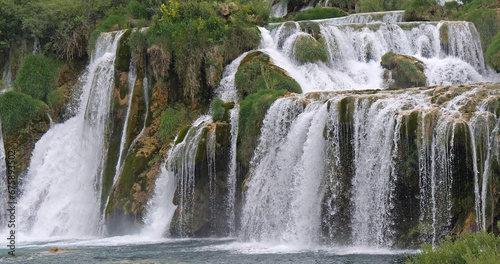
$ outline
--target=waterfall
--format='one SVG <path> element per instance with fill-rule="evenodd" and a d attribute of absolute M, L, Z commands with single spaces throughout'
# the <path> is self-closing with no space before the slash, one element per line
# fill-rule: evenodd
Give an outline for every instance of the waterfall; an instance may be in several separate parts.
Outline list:
<path fill-rule="evenodd" d="M 2 127 L 1 119 L 0 121 L 0 178 L 0 217 L 0 231 L 7 227 L 7 203 L 9 199 L 8 197 L 7 176 L 7 165 L 6 154 L 4 146 Z"/>
<path fill-rule="evenodd" d="M 227 180 L 227 184 L 229 191 L 226 200 L 228 212 L 228 226 L 230 231 L 230 235 L 234 234 L 236 230 L 236 214 L 235 210 L 236 196 L 237 172 L 237 144 L 239 113 L 239 105 L 235 105 L 235 108 L 230 111 L 231 137 L 230 153 L 229 170 L 229 174 Z"/>
<path fill-rule="evenodd" d="M 169 232 L 172 217 L 177 207 L 171 203 L 176 189 L 179 212 L 179 219 L 176 228 L 181 236 L 185 236 L 194 221 L 193 216 L 195 177 L 195 164 L 199 143 L 205 128 L 211 120 L 211 116 L 203 116 L 197 119 L 188 131 L 183 140 L 174 146 L 168 153 L 168 158 L 164 167 L 156 182 L 153 196 L 148 203 L 147 213 L 144 219 L 145 225 L 144 232 L 152 231 L 161 237 Z"/>
<path fill-rule="evenodd" d="M 119 155 L 117 165 L 116 163 L 115 175 L 113 179 L 113 186 L 115 185 L 122 171 L 123 167 L 123 160 L 126 156 L 128 152 L 126 148 L 127 144 L 127 137 L 129 128 L 128 127 L 130 116 L 132 105 L 132 100 L 134 92 L 134 88 L 137 76 L 137 71 L 133 57 L 132 57 L 130 61 L 129 71 L 128 76 L 128 86 L 129 92 L 128 96 L 127 109 L 120 143 Z"/>
<path fill-rule="evenodd" d="M 82 90 L 78 114 L 64 123 L 53 126 L 37 143 L 33 152 L 27 174 L 22 180 L 22 195 L 19 202 L 19 218 L 24 219 L 20 229 L 26 236 L 41 239 L 54 236 L 75 237 L 83 237 L 100 235 L 102 224 L 102 218 L 100 210 L 100 191 L 101 174 L 103 158 L 106 154 L 105 145 L 114 77 L 114 64 L 118 42 L 124 31 L 109 33 L 103 33 L 98 39 L 89 65 L 80 80 Z"/>
<path fill-rule="evenodd" d="M 389 91 L 372 94 L 368 92 L 350 92 L 301 95 L 278 99 L 270 108 L 265 118 L 246 185 L 240 237 L 245 240 L 307 244 L 316 243 L 325 239 L 335 243 L 382 247 L 395 246 L 406 232 L 418 230 L 415 244 L 423 241 L 435 243 L 451 232 L 453 211 L 462 206 L 452 199 L 464 194 L 464 182 L 475 187 L 470 189 L 475 202 L 478 225 L 484 229 L 492 218 L 490 200 L 493 162 L 498 159 L 498 143 L 499 119 L 495 113 L 500 95 L 497 90 L 479 85 L 474 89 L 457 86 L 432 88 L 428 90 L 408 89 L 404 92 Z M 463 169 L 456 168 L 457 163 L 462 163 Z M 449 98 L 444 101 L 435 100 L 438 98 Z"/>
<path fill-rule="evenodd" d="M 384 54 L 390 51 L 401 54 L 414 56 L 425 64 L 425 74 L 427 78 L 427 85 L 441 85 L 464 84 L 490 80 L 498 80 L 498 76 L 485 64 L 477 32 L 473 24 L 468 22 L 419 22 L 352 24 L 336 25 L 328 21 L 307 21 L 305 22 L 288 22 L 276 25 L 271 31 L 261 28 L 261 34 L 263 40 L 261 50 L 269 55 L 275 64 L 288 72 L 301 86 L 305 93 L 317 91 L 384 89 L 384 85 L 382 76 L 383 70 L 380 64 L 381 58 Z M 327 62 L 301 62 L 296 59 L 294 53 L 295 42 L 299 36 L 306 34 L 312 30 L 311 34 L 316 35 L 320 34 L 330 57 Z M 319 32 L 315 30 L 313 25 L 317 25 Z"/>

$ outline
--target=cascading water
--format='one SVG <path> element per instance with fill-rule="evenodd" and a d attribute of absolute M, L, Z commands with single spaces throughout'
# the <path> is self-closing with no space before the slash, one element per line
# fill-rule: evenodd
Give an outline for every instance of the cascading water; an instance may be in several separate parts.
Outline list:
<path fill-rule="evenodd" d="M 134 88 L 137 76 L 137 71 L 133 57 L 132 57 L 130 61 L 129 71 L 128 76 L 128 86 L 129 92 L 128 97 L 128 101 L 127 105 L 128 105 L 126 114 L 120 144 L 119 155 L 118 160 L 115 171 L 116 171 L 115 175 L 113 179 L 113 186 L 115 185 L 123 168 L 123 160 L 126 156 L 128 152 L 127 149 L 127 144 L 131 142 L 127 142 L 128 128 L 129 120 L 132 107 L 132 100 L 134 92 Z"/>
<path fill-rule="evenodd" d="M 486 88 L 461 91 L 457 86 L 448 89 L 425 91 L 409 90 L 405 93 L 389 92 L 372 95 L 368 93 L 330 93 L 327 101 L 313 99 L 303 111 L 304 97 L 278 99 L 271 107 L 266 116 L 246 187 L 241 236 L 246 240 L 287 242 L 292 243 L 311 243 L 320 239 L 320 227 L 327 231 L 322 234 L 337 243 L 350 243 L 361 246 L 392 246 L 400 236 L 411 228 L 419 228 L 420 236 L 417 241 L 435 242 L 451 232 L 452 210 L 461 206 L 451 201 L 457 191 L 453 188 L 464 188 L 452 180 L 473 177 L 467 171 L 473 168 L 476 181 L 476 204 L 479 224 L 486 225 L 487 211 L 485 207 L 491 194 L 487 188 L 492 174 L 488 167 L 498 156 L 496 149 L 490 146 L 497 146 L 498 119 L 495 115 L 495 102 L 499 95 L 497 91 Z M 412 217 L 400 190 L 414 181 L 413 193 L 408 194 L 410 200 L 416 200 L 414 206 L 421 211 Z M 457 160 L 473 160 L 464 171 L 453 169 Z M 469 141 L 481 154 L 474 154 L 470 151 L 458 151 L 458 147 L 465 147 Z M 452 97 L 450 101 L 436 103 L 434 96 Z M 471 131 L 484 130 L 467 133 L 459 132 L 458 126 L 470 127 Z M 346 241 L 339 241 L 346 230 L 351 230 Z M 479 124 L 478 118 L 486 118 L 491 125 Z M 473 143 L 476 137 L 484 140 L 481 144 Z M 353 128 L 345 130 L 342 124 L 349 124 Z M 306 217 L 307 221 L 300 222 L 298 216 Z M 407 148 L 408 144 L 415 144 L 415 149 Z M 346 166 L 353 166 L 352 175 Z M 348 155 L 349 149 L 353 150 L 352 158 Z M 346 144 L 343 139 L 354 139 Z M 341 223 L 342 217 L 350 219 Z M 327 205 L 320 209 L 322 201 Z M 343 201 L 341 195 L 348 195 Z"/>
<path fill-rule="evenodd" d="M 102 227 L 102 222 L 100 209 L 100 187 L 102 163 L 105 152 L 104 144 L 108 122 L 114 72 L 114 64 L 118 42 L 124 31 L 110 33 L 103 33 L 96 42 L 94 53 L 84 75 L 80 79 L 82 92 L 78 114 L 64 123 L 55 125 L 38 141 L 33 152 L 27 175 L 22 180 L 22 195 L 19 202 L 19 217 L 24 220 L 19 230 L 27 236 L 41 239 L 54 236 L 75 237 L 83 237 L 99 235 Z"/>
<path fill-rule="evenodd" d="M 356 90 L 379 89 L 384 88 L 383 75 L 383 69 L 380 64 L 381 58 L 384 54 L 390 51 L 400 54 L 411 55 L 422 61 L 426 67 L 424 72 L 427 77 L 427 85 L 439 85 L 460 84 L 499 79 L 485 64 L 478 35 L 474 25 L 468 22 L 427 22 L 385 23 L 335 25 L 327 21 L 315 22 L 288 22 L 275 26 L 271 31 L 261 28 L 263 43 L 262 51 L 268 53 L 275 64 L 288 72 L 301 86 L 304 92 L 340 90 Z M 319 33 L 324 40 L 329 57 L 327 62 L 300 62 L 295 57 L 295 44 L 298 37 L 308 34 L 306 28 L 314 28 L 310 23 L 316 23 L 319 28 Z"/>
<path fill-rule="evenodd" d="M 2 124 L 0 120 L 0 178 L 1 176 L 0 183 L 0 225 L 0 229 L 6 228 L 7 218 L 7 210 L 8 200 L 7 173 L 7 165 L 6 154 L 3 139 Z"/>
<path fill-rule="evenodd" d="M 194 204 L 195 163 L 199 142 L 202 136 L 205 128 L 211 120 L 211 116 L 203 116 L 197 119 L 188 131 L 183 140 L 174 146 L 168 153 L 168 158 L 164 167 L 156 182 L 153 196 L 148 203 L 147 213 L 144 219 L 145 226 L 143 230 L 143 234 L 150 235 L 162 236 L 169 233 L 172 218 L 177 208 L 172 202 L 176 191 L 179 210 L 179 218 L 178 223 L 175 223 L 178 233 L 183 236 L 190 231 L 185 228 L 190 228 L 192 223 L 192 212 Z"/>

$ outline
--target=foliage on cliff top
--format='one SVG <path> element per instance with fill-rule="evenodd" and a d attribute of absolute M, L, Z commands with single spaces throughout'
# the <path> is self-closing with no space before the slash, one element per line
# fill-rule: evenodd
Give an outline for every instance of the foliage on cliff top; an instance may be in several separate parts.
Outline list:
<path fill-rule="evenodd" d="M 242 53 L 257 47 L 260 40 L 260 35 L 255 25 L 263 25 L 268 21 L 270 10 L 262 1 L 253 1 L 249 4 L 237 6 L 233 3 L 219 3 L 215 1 L 178 1 L 170 0 L 161 6 L 158 15 L 153 16 L 153 23 L 148 31 L 149 47 L 157 54 L 164 54 L 160 57 L 165 58 L 162 71 L 155 72 L 155 78 L 174 77 L 165 75 L 174 73 L 181 83 L 178 90 L 182 91 L 182 96 L 189 102 L 197 102 L 206 100 L 211 91 L 216 88 L 222 74 L 223 65 L 233 60 Z M 169 66 L 168 62 L 173 62 Z"/>
<path fill-rule="evenodd" d="M 56 79 L 58 75 L 58 69 L 57 65 L 53 60 L 42 55 L 30 54 L 24 61 L 19 70 L 14 84 L 17 90 L 29 95 L 34 98 L 40 100 L 47 102 L 47 96 L 56 86 Z"/>
<path fill-rule="evenodd" d="M 348 14 L 347 13 L 337 8 L 331 7 L 322 7 L 318 6 L 318 7 L 313 8 L 305 11 L 295 16 L 294 20 L 296 21 L 307 20 L 322 19 L 340 17 L 345 16 Z"/>
<path fill-rule="evenodd" d="M 422 251 L 413 256 L 408 258 L 406 262 L 408 264 L 446 263 L 455 264 L 467 263 L 470 264 L 490 264 L 498 263 L 500 259 L 500 238 L 491 233 L 482 232 L 477 234 L 464 234 L 455 239 L 448 236 L 444 241 L 440 241 L 439 246 L 434 246 L 430 244 L 424 244 L 422 247 Z M 497 226 L 500 228 L 500 221 Z"/>
<path fill-rule="evenodd" d="M 235 76 L 235 84 L 238 91 L 238 95 L 242 99 L 249 95 L 257 92 L 262 89 L 281 90 L 285 90 L 296 93 L 302 93 L 302 90 L 299 84 L 282 69 L 271 62 L 269 55 L 263 53 L 259 51 L 255 51 L 248 54 L 242 61 Z"/>
<path fill-rule="evenodd" d="M 12 135 L 18 129 L 22 128 L 34 119 L 39 117 L 45 114 L 47 107 L 43 102 L 32 98 L 28 95 L 11 91 L 0 95 L 0 116 L 2 120 L 3 132 L 7 135 Z"/>

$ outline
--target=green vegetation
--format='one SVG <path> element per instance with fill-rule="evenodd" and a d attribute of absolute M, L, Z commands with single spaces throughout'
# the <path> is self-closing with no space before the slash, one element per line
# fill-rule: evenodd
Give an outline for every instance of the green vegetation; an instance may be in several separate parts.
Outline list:
<path fill-rule="evenodd" d="M 423 86 L 426 84 L 426 77 L 424 73 L 424 66 L 422 62 L 411 56 L 403 55 L 396 54 L 392 52 L 388 52 L 382 57 L 381 66 L 390 71 L 393 79 L 394 79 L 394 84 L 389 87 L 392 88 L 405 88 Z"/>
<path fill-rule="evenodd" d="M 225 108 L 223 107 L 224 101 L 221 99 L 217 97 L 218 98 L 214 98 L 210 106 L 212 114 L 212 118 L 214 122 L 217 121 L 219 121 L 223 119 L 225 112 Z"/>
<path fill-rule="evenodd" d="M 348 14 L 343 11 L 337 8 L 323 7 L 318 7 L 320 6 L 313 8 L 305 11 L 295 16 L 294 20 L 297 21 L 305 20 L 322 19 L 340 17 L 345 16 Z"/>
<path fill-rule="evenodd" d="M 302 93 L 302 90 L 300 86 L 293 78 L 289 77 L 284 70 L 272 64 L 268 55 L 256 50 L 255 52 L 249 53 L 242 61 L 235 76 L 235 83 L 240 98 L 244 98 L 249 95 L 257 92 L 262 89 L 281 90 L 285 90 L 297 93 Z"/>
<path fill-rule="evenodd" d="M 19 70 L 14 84 L 18 91 L 27 94 L 36 99 L 47 102 L 47 96 L 56 86 L 56 79 L 58 75 L 58 68 L 55 62 L 51 59 L 44 56 L 31 54 L 24 61 Z"/>
<path fill-rule="evenodd" d="M 430 244 L 424 244 L 422 247 L 422 251 L 407 259 L 406 263 L 422 264 L 431 263 L 440 263 L 459 264 L 463 263 L 472 264 L 492 264 L 497 263 L 500 259 L 500 238 L 491 233 L 482 232 L 477 234 L 464 234 L 455 239 L 448 237 L 436 247 Z M 498 225 L 500 229 L 500 221 Z"/>
<path fill-rule="evenodd" d="M 323 38 L 318 41 L 309 35 L 302 35 L 297 38 L 295 45 L 295 55 L 300 61 L 305 62 L 314 61 L 319 60 L 325 62 L 328 60 L 328 53 L 325 47 Z"/>
<path fill-rule="evenodd" d="M 159 14 L 153 17 L 153 23 L 148 32 L 149 47 L 148 52 L 159 56 L 153 56 L 152 67 L 157 79 L 166 77 L 179 78 L 179 86 L 177 90 L 182 91 L 183 98 L 190 102 L 196 102 L 207 99 L 202 95 L 207 94 L 217 86 L 222 74 L 223 64 L 233 60 L 242 53 L 257 47 L 260 40 L 260 35 L 255 25 L 263 25 L 268 21 L 270 10 L 257 1 L 251 4 L 238 6 L 233 3 L 229 4 L 205 1 L 175 1 L 171 0 L 161 6 Z"/>
<path fill-rule="evenodd" d="M 36 100 L 25 94 L 24 94 L 11 91 L 4 94 L 0 95 L 0 116 L 2 119 L 3 132 L 7 135 L 11 135 L 28 124 L 28 123 L 46 113 L 47 107 L 42 101 Z"/>
<path fill-rule="evenodd" d="M 477 29 L 480 34 L 482 48 L 484 53 L 490 44 L 493 38 L 497 33 L 499 29 L 499 25 L 498 18 L 494 9 L 488 9 L 483 8 L 474 10 L 470 11 L 465 18 L 465 20 L 473 22 Z"/>
<path fill-rule="evenodd" d="M 264 118 L 269 108 L 276 99 L 286 93 L 286 90 L 271 90 L 261 90 L 246 97 L 240 104 L 238 139 L 237 158 L 244 164 L 248 165 L 252 157 L 254 150 L 257 146 L 257 142 L 262 124 Z"/>
<path fill-rule="evenodd" d="M 498 72 L 500 72 L 500 33 L 498 33 L 492 40 L 492 42 L 490 46 L 489 46 L 485 55 L 485 58 L 487 62 L 492 68 Z"/>
<path fill-rule="evenodd" d="M 158 137 L 160 142 L 164 143 L 169 140 L 173 140 L 175 136 L 179 129 L 186 125 L 193 119 L 196 114 L 195 112 L 186 107 L 183 104 L 179 103 L 169 107 L 162 112 L 160 124 L 158 130 Z"/>

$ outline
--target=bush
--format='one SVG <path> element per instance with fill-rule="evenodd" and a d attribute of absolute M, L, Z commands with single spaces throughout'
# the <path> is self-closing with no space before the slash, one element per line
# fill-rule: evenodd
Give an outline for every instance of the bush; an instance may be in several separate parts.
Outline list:
<path fill-rule="evenodd" d="M 498 72 L 500 72 L 500 33 L 499 33 L 493 37 L 492 42 L 488 47 L 485 56 L 485 58 L 487 62 L 492 68 Z"/>
<path fill-rule="evenodd" d="M 495 237 L 495 234 L 483 232 L 484 233 L 472 234 L 467 234 L 459 236 L 456 240 L 448 236 L 444 241 L 440 241 L 439 246 L 436 247 L 430 244 L 426 244 L 422 245 L 422 251 L 411 257 L 407 258 L 406 263 L 422 264 L 431 263 L 443 263 L 458 264 L 463 263 L 492 264 L 497 263 L 500 259 L 500 237 Z"/>
<path fill-rule="evenodd" d="M 135 0 L 131 0 L 126 7 L 127 12 L 134 18 L 139 19 L 143 18 L 144 19 L 150 19 L 152 14 L 151 13 L 148 9 L 148 8 L 144 3 L 140 3 Z"/>
<path fill-rule="evenodd" d="M 426 21 L 431 19 L 431 14 L 429 13 L 429 9 L 438 5 L 436 0 L 412 0 L 409 4 L 404 15 L 405 22 L 406 21 Z"/>
<path fill-rule="evenodd" d="M 319 41 L 319 42 L 310 35 L 302 35 L 297 38 L 295 45 L 294 53 L 297 58 L 298 59 L 303 62 L 306 62 L 319 60 L 325 62 L 328 60 L 328 53 L 325 48 L 323 40 Z"/>
<path fill-rule="evenodd" d="M 309 20 L 320 19 L 333 18 L 338 17 L 347 16 L 347 13 L 344 12 L 337 8 L 323 7 L 314 7 L 316 8 L 309 9 L 295 16 L 294 21 Z"/>
<path fill-rule="evenodd" d="M 238 139 L 237 155 L 239 160 L 240 161 L 248 165 L 252 157 L 254 151 L 257 146 L 257 144 L 263 120 L 269 108 L 278 98 L 286 93 L 286 90 L 261 90 L 256 93 L 247 96 L 240 104 Z"/>
<path fill-rule="evenodd" d="M 190 110 L 182 104 L 178 104 L 169 107 L 162 112 L 160 124 L 158 130 L 158 137 L 160 142 L 163 143 L 168 142 L 168 140 L 173 140 L 175 136 L 177 131 L 184 126 L 188 125 L 195 117 L 196 113 Z"/>
<path fill-rule="evenodd" d="M 300 86 L 293 78 L 289 77 L 284 70 L 272 64 L 268 55 L 256 50 L 255 52 L 249 53 L 242 61 L 235 76 L 235 82 L 239 97 L 242 99 L 249 95 L 257 92 L 262 89 L 281 90 L 285 90 L 296 93 L 302 93 L 302 90 Z"/>
<path fill-rule="evenodd" d="M 111 15 L 105 19 L 98 22 L 97 24 L 97 28 L 103 32 L 113 31 L 125 28 L 127 27 L 127 19 L 125 16 L 115 15 Z"/>
<path fill-rule="evenodd" d="M 27 56 L 19 70 L 15 82 L 15 86 L 18 91 L 25 93 L 36 99 L 47 102 L 47 94 L 56 87 L 56 80 L 58 73 L 58 69 L 56 64 L 53 60 L 42 55 L 30 54 L 32 55 Z"/>
<path fill-rule="evenodd" d="M 5 134 L 12 135 L 17 130 L 26 126 L 29 122 L 45 113 L 47 109 L 47 107 L 42 101 L 36 100 L 25 94 L 10 91 L 0 96 L 0 116 L 2 119 L 3 130 Z"/>
<path fill-rule="evenodd" d="M 217 121 L 219 121 L 223 119 L 225 112 L 225 108 L 223 107 L 224 101 L 221 99 L 217 97 L 218 98 L 214 98 L 210 105 L 211 107 L 212 118 L 214 122 Z"/>

